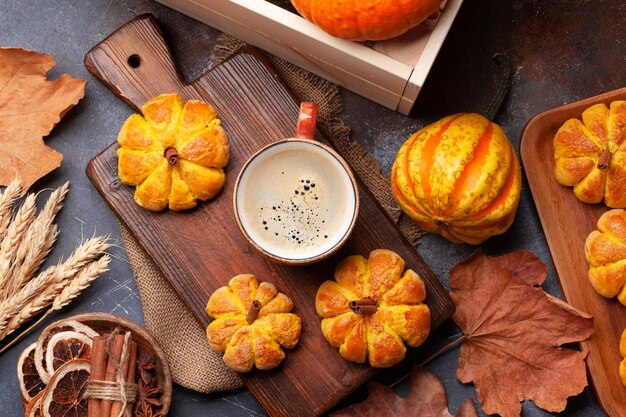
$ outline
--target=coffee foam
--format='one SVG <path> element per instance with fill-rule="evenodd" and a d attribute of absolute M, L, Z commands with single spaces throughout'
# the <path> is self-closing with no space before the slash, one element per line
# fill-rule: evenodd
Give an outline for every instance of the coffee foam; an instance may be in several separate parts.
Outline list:
<path fill-rule="evenodd" d="M 291 141 L 278 143 L 253 158 L 240 178 L 237 193 L 239 219 L 251 240 L 267 252 L 278 257 L 297 260 L 311 258 L 327 252 L 337 245 L 348 232 L 356 213 L 357 196 L 348 173 L 337 159 L 321 147 L 311 143 Z"/>

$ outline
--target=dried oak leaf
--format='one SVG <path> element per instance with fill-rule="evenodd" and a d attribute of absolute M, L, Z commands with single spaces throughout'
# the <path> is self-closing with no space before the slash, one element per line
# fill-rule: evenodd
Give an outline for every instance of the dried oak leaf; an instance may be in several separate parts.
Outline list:
<path fill-rule="evenodd" d="M 354 405 L 331 414 L 331 417 L 447 417 L 453 417 L 447 407 L 447 401 L 443 386 L 439 378 L 420 366 L 415 366 L 411 374 L 409 394 L 404 398 L 397 396 L 392 389 L 381 384 L 373 382 L 368 383 L 369 393 L 367 400 L 362 403 Z M 457 417 L 477 417 L 477 412 L 470 397 L 460 407 Z"/>
<path fill-rule="evenodd" d="M 520 416 L 522 400 L 530 399 L 539 407 L 552 412 L 563 411 L 568 397 L 579 394 L 588 385 L 584 360 L 586 353 L 562 347 L 562 345 L 587 339 L 593 332 L 593 320 L 590 316 L 547 294 L 539 286 L 546 278 L 546 267 L 535 255 L 527 251 L 519 251 L 498 257 L 488 257 L 479 250 L 455 266 L 450 272 L 451 297 L 457 309 L 452 319 L 465 333 L 465 342 L 461 348 L 457 378 L 465 383 L 474 381 L 479 399 L 486 414 L 498 413 L 504 417 Z"/>
<path fill-rule="evenodd" d="M 44 144 L 43 139 L 69 110 L 84 96 L 85 81 L 64 74 L 54 81 L 46 80 L 46 74 L 56 63 L 49 55 L 17 48 L 0 48 L 0 185 L 7 185 L 17 176 L 24 192 L 36 181 L 59 166 L 63 156 Z"/>

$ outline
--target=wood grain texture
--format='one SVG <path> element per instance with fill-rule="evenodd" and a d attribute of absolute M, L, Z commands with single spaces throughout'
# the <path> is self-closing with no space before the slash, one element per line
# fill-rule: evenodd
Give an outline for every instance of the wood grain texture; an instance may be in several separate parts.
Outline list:
<path fill-rule="evenodd" d="M 229 58 L 190 84 L 182 82 L 154 19 L 149 16 L 139 16 L 112 34 L 88 53 L 84 62 L 89 70 L 119 96 L 136 109 L 140 108 L 147 100 L 161 93 L 179 93 L 186 99 L 202 99 L 214 105 L 231 142 L 231 158 L 226 170 L 227 178 L 225 187 L 215 199 L 187 212 L 148 212 L 133 202 L 133 188 L 122 185 L 117 176 L 116 144 L 111 145 L 89 163 L 86 173 L 119 219 L 126 224 L 203 326 L 210 320 L 203 310 L 211 293 L 239 273 L 254 273 L 259 279 L 273 282 L 279 290 L 292 298 L 303 323 L 302 335 L 298 345 L 279 368 L 269 372 L 252 372 L 241 377 L 270 415 L 285 416 L 322 414 L 376 373 L 369 366 L 350 363 L 342 359 L 336 349 L 329 346 L 322 335 L 314 304 L 316 289 L 325 279 L 332 279 L 334 268 L 340 259 L 351 254 L 367 254 L 378 247 L 395 250 L 425 281 L 428 293 L 427 302 L 431 310 L 433 329 L 450 317 L 454 309 L 446 292 L 432 272 L 389 219 L 368 190 L 359 182 L 361 208 L 353 236 L 339 252 L 323 262 L 308 267 L 291 267 L 274 263 L 260 255 L 248 245 L 237 227 L 232 206 L 233 188 L 237 175 L 247 158 L 261 147 L 280 138 L 293 136 L 299 104 L 258 52 L 247 49 Z M 133 69 L 127 62 L 130 55 L 140 55 L 141 65 Z M 327 142 L 318 131 L 316 139 Z"/>
<path fill-rule="evenodd" d="M 626 416 L 626 389 L 621 383 L 618 372 L 620 360 L 619 343 L 621 333 L 626 327 L 626 308 L 615 299 L 606 299 L 595 292 L 588 279 L 588 266 L 584 253 L 584 243 L 589 233 L 596 228 L 597 219 L 609 209 L 603 204 L 586 204 L 576 199 L 571 188 L 563 187 L 557 183 L 554 172 L 555 165 L 552 141 L 559 127 L 569 118 L 579 118 L 584 110 L 594 104 L 626 99 L 626 88 L 617 90 L 583 100 L 541 113 L 529 121 L 523 132 L 520 145 L 523 165 L 565 298 L 571 305 L 594 316 L 595 334 L 587 341 L 581 343 L 582 347 L 589 350 L 587 361 L 592 383 L 601 406 L 611 417 Z"/>

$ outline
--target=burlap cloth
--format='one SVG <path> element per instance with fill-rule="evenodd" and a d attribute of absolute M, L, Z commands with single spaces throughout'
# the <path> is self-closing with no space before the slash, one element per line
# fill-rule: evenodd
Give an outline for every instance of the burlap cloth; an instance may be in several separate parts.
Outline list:
<path fill-rule="evenodd" d="M 146 328 L 162 347 L 170 364 L 173 381 L 185 387 L 205 393 L 236 389 L 242 386 L 239 376 L 224 365 L 221 354 L 210 348 L 206 340 L 205 330 L 194 318 L 192 314 L 150 259 L 133 238 L 127 228 L 120 224 L 121 233 L 142 302 Z M 334 84 L 276 57 L 267 55 L 274 67 L 299 98 L 319 104 L 318 126 L 323 130 L 338 151 L 360 177 L 410 241 L 416 244 L 422 232 L 401 211 L 395 202 L 389 186 L 389 179 L 381 173 L 378 163 L 369 156 L 359 144 L 350 141 L 350 127 L 336 117 L 342 110 L 342 101 L 338 87 Z M 223 34 L 218 41 L 211 58 L 213 62 L 219 62 L 242 46 L 243 42 Z"/>

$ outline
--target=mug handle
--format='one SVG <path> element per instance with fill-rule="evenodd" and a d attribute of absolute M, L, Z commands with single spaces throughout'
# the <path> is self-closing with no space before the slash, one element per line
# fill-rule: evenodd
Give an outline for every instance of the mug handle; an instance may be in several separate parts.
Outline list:
<path fill-rule="evenodd" d="M 314 136 L 318 109 L 316 104 L 311 102 L 301 102 L 300 109 L 298 117 L 295 137 L 298 138 L 313 140 Z"/>

